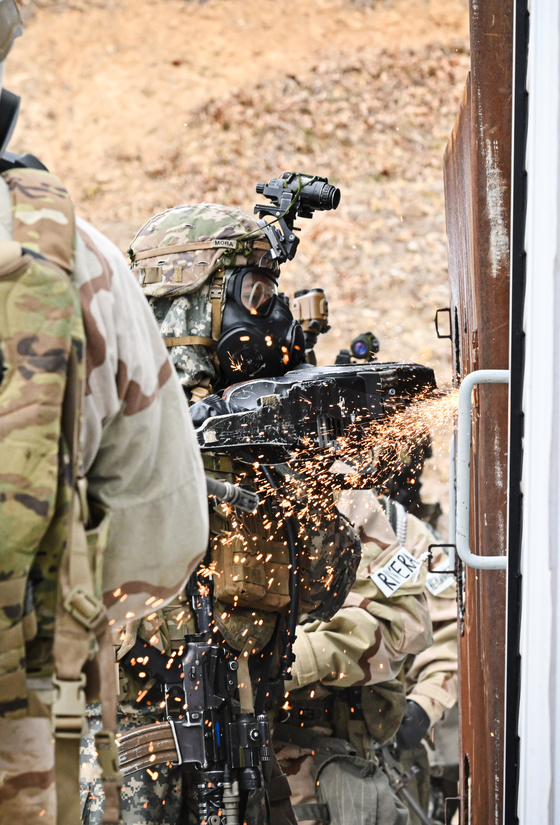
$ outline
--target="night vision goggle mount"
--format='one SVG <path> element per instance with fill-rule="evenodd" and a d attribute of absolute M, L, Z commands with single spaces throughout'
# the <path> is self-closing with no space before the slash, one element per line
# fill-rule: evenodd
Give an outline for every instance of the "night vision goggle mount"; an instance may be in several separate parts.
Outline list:
<path fill-rule="evenodd" d="M 254 208 L 254 213 L 259 215 L 258 224 L 263 230 L 271 245 L 272 255 L 280 264 L 294 258 L 300 240 L 294 233 L 300 230 L 294 226 L 296 218 L 312 218 L 314 210 L 329 211 L 337 208 L 340 201 L 340 190 L 329 183 L 327 178 L 291 172 L 284 172 L 281 178 L 273 178 L 267 183 L 257 183 L 255 191 L 272 201 L 271 205 L 258 204 Z M 273 218 L 273 222 L 266 222 L 265 215 Z"/>

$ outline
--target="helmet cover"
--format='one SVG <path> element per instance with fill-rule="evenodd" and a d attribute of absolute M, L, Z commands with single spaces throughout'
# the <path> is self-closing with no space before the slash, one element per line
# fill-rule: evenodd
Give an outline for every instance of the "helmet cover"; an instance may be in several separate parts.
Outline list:
<path fill-rule="evenodd" d="M 248 266 L 256 266 L 278 272 L 278 263 L 272 258 L 270 243 L 256 221 L 236 208 L 220 205 L 204 204 L 178 206 L 152 217 L 136 235 L 128 251 L 133 271 L 146 295 L 171 297 L 196 292 L 217 269 Z"/>

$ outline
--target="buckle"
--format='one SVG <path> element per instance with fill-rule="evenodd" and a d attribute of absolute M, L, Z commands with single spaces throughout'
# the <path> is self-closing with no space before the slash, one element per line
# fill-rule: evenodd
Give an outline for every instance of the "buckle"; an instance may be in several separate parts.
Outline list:
<path fill-rule="evenodd" d="M 52 708 L 52 719 L 55 737 L 63 739 L 79 739 L 89 731 L 86 722 L 86 701 L 85 694 L 86 676 L 82 673 L 79 680 L 61 680 L 53 675 L 52 680 L 55 690 L 55 696 Z"/>
<path fill-rule="evenodd" d="M 118 751 L 114 732 L 101 730 L 94 735 L 95 744 L 97 752 L 98 761 L 101 771 L 101 775 L 102 781 L 113 781 L 117 782 L 118 786 L 122 788 L 122 777 L 118 763 Z"/>
<path fill-rule="evenodd" d="M 211 286 L 209 292 L 209 298 L 212 300 L 217 299 L 221 299 L 223 295 L 223 289 L 222 284 L 218 286 Z"/>
<path fill-rule="evenodd" d="M 76 488 L 80 506 L 80 517 L 83 524 L 87 524 L 89 517 L 89 508 L 87 496 L 87 479 L 81 475 L 76 482 Z"/>
<path fill-rule="evenodd" d="M 105 613 L 105 608 L 102 601 L 92 594 L 87 592 L 82 585 L 76 585 L 72 589 L 63 602 L 64 609 L 77 621 L 89 630 L 93 630 L 99 623 Z"/>

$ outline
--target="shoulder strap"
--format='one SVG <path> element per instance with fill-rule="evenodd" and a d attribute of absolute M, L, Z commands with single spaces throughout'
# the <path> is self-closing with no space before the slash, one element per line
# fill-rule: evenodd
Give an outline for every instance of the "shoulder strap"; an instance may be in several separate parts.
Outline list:
<path fill-rule="evenodd" d="M 13 239 L 28 249 L 38 252 L 50 261 L 60 267 L 68 274 L 72 274 L 75 231 L 75 219 L 73 205 L 66 189 L 57 177 L 45 171 L 27 168 L 29 169 L 13 169 L 1 174 L 8 185 L 12 201 L 13 221 Z"/>
<path fill-rule="evenodd" d="M 218 269 L 214 275 L 209 292 L 209 296 L 212 307 L 212 320 L 211 333 L 213 341 L 217 343 L 221 334 L 222 320 L 222 315 L 221 311 L 223 294 L 224 278 L 225 273 L 223 269 Z"/>

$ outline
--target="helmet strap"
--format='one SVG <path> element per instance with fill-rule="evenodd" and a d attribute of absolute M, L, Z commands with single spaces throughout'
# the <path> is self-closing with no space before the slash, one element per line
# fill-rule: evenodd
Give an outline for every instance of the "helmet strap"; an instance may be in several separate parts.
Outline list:
<path fill-rule="evenodd" d="M 224 290 L 224 283 L 225 269 L 219 268 L 215 273 L 209 291 L 209 299 L 211 303 L 211 335 L 214 343 L 212 355 L 214 363 L 219 372 L 219 363 L 216 352 L 216 345 L 220 337 L 222 326 L 222 306 Z"/>

